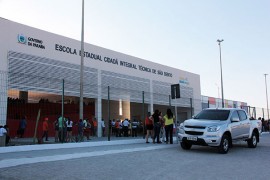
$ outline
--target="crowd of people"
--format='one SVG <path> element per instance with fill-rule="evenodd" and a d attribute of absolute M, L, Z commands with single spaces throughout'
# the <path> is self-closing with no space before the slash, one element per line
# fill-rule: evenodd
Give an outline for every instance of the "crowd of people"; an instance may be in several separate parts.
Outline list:
<path fill-rule="evenodd" d="M 158 144 L 162 143 L 162 141 L 167 143 L 173 144 L 173 133 L 174 121 L 175 117 L 174 117 L 172 112 L 171 109 L 167 109 L 167 111 L 165 115 L 163 116 L 162 112 L 158 111 L 160 110 L 155 110 L 155 111 L 152 115 L 149 113 L 145 120 L 145 125 L 147 133 L 146 136 L 146 143 L 149 143 L 148 138 L 149 140 L 149 135 L 152 139 L 153 144 L 158 143 Z"/>
<path fill-rule="evenodd" d="M 135 119 L 132 121 L 126 118 L 127 119 L 122 120 L 118 119 L 117 120 L 113 119 L 111 122 L 112 131 L 112 135 L 115 135 L 117 137 L 127 137 L 131 136 L 136 138 L 141 128 L 142 123 Z"/>
<path fill-rule="evenodd" d="M 175 117 L 170 109 L 166 109 L 168 110 L 164 116 L 159 110 L 155 110 L 153 114 L 148 113 L 144 123 L 135 119 L 135 117 L 132 121 L 127 118 L 123 120 L 118 119 L 116 120 L 114 119 L 109 121 L 110 133 L 116 137 L 130 137 L 128 136 L 137 137 L 140 131 L 141 134 L 144 125 L 146 136 L 146 143 L 149 143 L 148 139 L 151 138 L 153 143 L 168 143 L 173 144 L 173 133 L 174 121 Z M 85 140 L 91 140 L 91 137 L 97 136 L 97 129 L 98 123 L 96 118 L 94 117 L 90 119 L 81 119 L 77 122 L 68 117 L 59 116 L 53 123 L 53 129 L 49 129 L 49 118 L 47 117 L 43 118 L 42 124 L 42 136 L 39 136 L 38 140 L 41 142 L 48 141 L 49 132 L 54 131 L 54 138 L 55 142 L 81 142 Z M 20 120 L 19 125 L 17 131 L 17 138 L 23 138 L 27 124 L 27 117 L 23 116 Z M 7 124 L 4 128 L 2 125 L 0 135 L 5 133 L 6 137 L 6 145 L 8 145 L 10 139 Z M 102 136 L 105 137 L 105 123 L 103 118 L 100 124 L 102 132 Z M 76 133 L 74 130 L 76 127 Z M 41 134 L 40 132 L 37 134 Z M 5 129 L 6 131 L 2 130 Z"/>
<path fill-rule="evenodd" d="M 61 116 L 55 120 L 53 124 L 54 125 L 55 137 L 55 142 L 80 142 L 84 141 L 85 136 L 87 140 L 91 140 L 90 136 L 91 137 L 97 136 L 97 120 L 98 119 L 94 118 L 90 120 L 87 118 L 83 120 L 81 119 L 77 122 L 72 121 L 69 117 L 65 118 Z M 46 132 L 47 130 L 46 120 L 44 120 L 45 125 L 43 125 L 43 130 L 44 132 L 42 138 L 46 137 L 46 141 L 48 137 L 45 135 L 49 134 Z M 74 128 L 77 128 L 77 135 L 73 135 Z M 104 124 L 104 132 L 105 130 L 105 124 L 101 122 L 101 125 Z M 105 132 L 103 134 L 105 137 Z"/>
<path fill-rule="evenodd" d="M 160 110 L 155 110 L 155 111 L 152 115 L 148 112 L 147 116 L 145 120 L 146 138 L 146 143 L 149 143 L 148 139 L 151 138 L 153 143 L 163 143 L 161 142 L 173 144 L 173 130 L 175 117 L 174 117 L 172 112 L 171 109 L 167 109 L 167 113 L 163 116 L 162 112 L 158 111 Z M 118 120 L 113 119 L 111 123 L 112 129 L 112 134 L 116 136 L 117 137 L 129 137 L 127 136 L 137 137 L 138 131 L 143 124 L 141 124 L 138 120 L 134 119 L 133 120 L 133 121 L 127 119 L 123 120 L 117 119 Z"/>

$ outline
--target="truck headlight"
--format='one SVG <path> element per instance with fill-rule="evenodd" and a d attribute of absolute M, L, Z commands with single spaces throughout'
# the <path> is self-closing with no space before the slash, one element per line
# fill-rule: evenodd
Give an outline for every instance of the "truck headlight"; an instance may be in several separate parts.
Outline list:
<path fill-rule="evenodd" d="M 220 127 L 221 126 L 211 126 L 207 128 L 207 131 L 210 132 L 215 132 L 219 131 Z"/>
<path fill-rule="evenodd" d="M 184 134 L 184 127 L 183 123 L 181 123 L 178 129 L 178 131 L 180 134 Z"/>

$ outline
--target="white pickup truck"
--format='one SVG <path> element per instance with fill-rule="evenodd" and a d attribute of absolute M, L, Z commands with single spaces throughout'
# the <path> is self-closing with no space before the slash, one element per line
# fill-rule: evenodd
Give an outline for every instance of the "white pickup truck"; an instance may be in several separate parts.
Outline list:
<path fill-rule="evenodd" d="M 251 120 L 245 110 L 236 108 L 209 108 L 202 111 L 191 119 L 186 120 L 180 124 L 178 131 L 178 139 L 180 142 L 182 148 L 186 150 L 190 149 L 193 145 L 197 145 L 210 146 L 217 147 L 219 152 L 224 154 L 228 152 L 234 141 L 247 141 L 248 147 L 252 148 L 256 148 L 258 142 L 261 131 L 261 121 L 257 120 Z"/>

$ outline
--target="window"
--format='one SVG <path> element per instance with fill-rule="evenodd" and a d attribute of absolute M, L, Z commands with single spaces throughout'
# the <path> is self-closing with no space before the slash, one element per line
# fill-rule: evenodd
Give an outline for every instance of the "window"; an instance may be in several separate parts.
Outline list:
<path fill-rule="evenodd" d="M 238 111 L 239 117 L 240 115 L 240 120 L 243 121 L 241 120 L 246 120 L 247 118 L 247 116 L 245 112 L 243 111 Z"/>
<path fill-rule="evenodd" d="M 216 109 L 218 110 L 204 110 L 197 115 L 194 119 L 198 119 L 211 120 L 227 120 L 230 113 L 230 111 L 228 110 L 220 110 Z"/>
<path fill-rule="evenodd" d="M 239 118 L 239 116 L 237 112 L 238 111 L 234 111 L 231 117 L 231 119 L 237 120 L 241 120 Z"/>

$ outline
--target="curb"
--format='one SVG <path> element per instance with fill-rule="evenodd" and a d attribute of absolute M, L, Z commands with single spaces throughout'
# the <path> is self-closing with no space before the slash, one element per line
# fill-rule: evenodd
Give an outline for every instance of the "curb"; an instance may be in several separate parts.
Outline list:
<path fill-rule="evenodd" d="M 143 139 L 132 139 L 130 140 L 105 141 L 87 142 L 73 143 L 55 144 L 41 144 L 33 145 L 15 146 L 1 147 L 0 149 L 0 153 L 18 152 L 29 151 L 43 150 L 62 149 L 72 148 L 85 147 L 91 147 L 102 146 L 115 145 L 134 144 L 141 143 L 145 143 L 145 140 Z"/>

